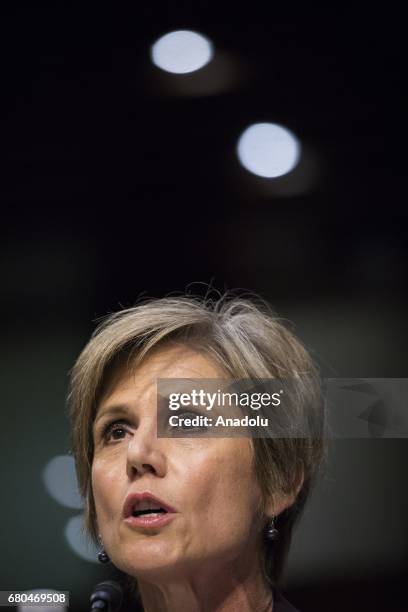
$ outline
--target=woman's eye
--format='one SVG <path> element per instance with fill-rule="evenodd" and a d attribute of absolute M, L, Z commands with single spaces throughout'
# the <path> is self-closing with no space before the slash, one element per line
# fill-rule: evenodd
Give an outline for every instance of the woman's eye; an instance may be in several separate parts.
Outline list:
<path fill-rule="evenodd" d="M 127 430 L 124 426 L 124 422 L 117 421 L 112 423 L 108 423 L 103 430 L 102 436 L 105 441 L 115 440 L 119 440 L 125 437 Z"/>

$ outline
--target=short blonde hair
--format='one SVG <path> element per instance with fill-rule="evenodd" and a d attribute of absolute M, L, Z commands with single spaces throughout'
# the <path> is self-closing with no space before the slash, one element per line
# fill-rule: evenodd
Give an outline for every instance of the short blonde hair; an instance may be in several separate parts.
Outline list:
<path fill-rule="evenodd" d="M 290 438 L 261 438 L 252 440 L 254 472 L 259 482 L 264 502 L 279 492 L 293 493 L 299 474 L 303 474 L 303 484 L 297 495 L 295 503 L 278 517 L 276 523 L 280 536 L 273 546 L 264 545 L 263 556 L 265 578 L 273 585 L 277 584 L 282 574 L 291 539 L 293 527 L 300 515 L 325 457 L 324 430 L 325 426 L 324 413 L 317 370 L 304 346 L 260 298 L 226 295 L 216 300 L 186 296 L 147 300 L 133 307 L 108 316 L 97 328 L 72 369 L 68 399 L 71 423 L 72 446 L 80 491 L 85 501 L 85 528 L 96 543 L 98 535 L 94 500 L 91 483 L 91 470 L 94 450 L 93 445 L 92 427 L 102 392 L 114 369 L 130 363 L 134 366 L 142 362 L 148 353 L 172 341 L 185 344 L 205 353 L 234 378 L 270 378 L 296 375 L 298 410 L 311 411 L 317 416 L 318 428 L 316 437 Z"/>

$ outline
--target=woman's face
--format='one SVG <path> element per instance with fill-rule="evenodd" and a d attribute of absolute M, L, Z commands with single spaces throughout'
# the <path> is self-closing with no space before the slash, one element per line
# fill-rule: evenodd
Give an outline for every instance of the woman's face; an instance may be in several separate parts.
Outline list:
<path fill-rule="evenodd" d="M 222 372 L 204 355 L 182 346 L 171 346 L 152 353 L 134 372 L 123 372 L 112 381 L 100 403 L 93 427 L 95 449 L 92 470 L 92 484 L 99 530 L 106 550 L 115 565 L 125 572 L 136 577 L 171 576 L 178 572 L 185 573 L 204 570 L 207 564 L 211 567 L 232 563 L 240 556 L 249 559 L 256 554 L 262 522 L 257 509 L 261 500 L 261 494 L 252 467 L 252 448 L 248 438 L 157 438 L 156 427 L 156 378 L 222 378 Z M 174 514 L 166 524 L 147 527 L 124 520 L 123 510 L 127 495 L 145 493 L 155 497 L 174 510 Z"/>

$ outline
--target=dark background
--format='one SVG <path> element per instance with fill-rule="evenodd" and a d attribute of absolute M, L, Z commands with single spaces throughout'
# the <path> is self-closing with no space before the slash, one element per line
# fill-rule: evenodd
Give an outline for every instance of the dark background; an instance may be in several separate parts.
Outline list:
<path fill-rule="evenodd" d="M 296 332 L 312 351 L 327 377 L 406 377 L 407 231 L 403 81 L 406 72 L 403 18 L 391 3 L 379 6 L 332 3 L 321 7 L 248 3 L 244 6 L 210 3 L 87 4 L 18 2 L 2 7 L 1 23 L 1 282 L 3 406 L 2 451 L 3 483 L 1 589 L 47 587 L 71 591 L 72 609 L 84 609 L 93 583 L 110 572 L 77 558 L 61 536 L 64 524 L 74 513 L 47 497 L 40 474 L 50 457 L 68 452 L 68 426 L 64 411 L 67 372 L 100 316 L 135 302 L 140 296 L 159 296 L 186 289 L 203 295 L 209 282 L 217 291 L 240 288 L 257 292 L 269 301 L 281 316 L 294 322 Z M 317 491 L 296 537 L 286 583 L 288 598 L 304 612 L 322 610 L 406 610 L 407 526 L 408 502 L 406 488 L 407 442 L 402 440 L 337 441 L 333 445 L 328 475 Z M 251 122 L 274 121 L 294 130 L 303 148 L 302 169 L 276 181 L 254 178 L 240 166 L 235 152 L 239 135 Z M 193 29 L 212 39 L 216 53 L 213 63 L 191 76 L 168 75 L 151 65 L 149 46 L 160 36 L 175 29 Z"/>

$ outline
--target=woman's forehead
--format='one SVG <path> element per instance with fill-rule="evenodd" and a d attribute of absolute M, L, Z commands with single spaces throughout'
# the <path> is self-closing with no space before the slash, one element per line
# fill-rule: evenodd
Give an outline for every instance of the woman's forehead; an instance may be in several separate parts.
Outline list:
<path fill-rule="evenodd" d="M 98 410 L 108 403 L 119 401 L 124 396 L 134 393 L 142 393 L 153 388 L 156 392 L 156 381 L 160 378 L 219 378 L 224 375 L 218 365 L 208 356 L 203 353 L 185 345 L 173 345 L 156 349 L 147 355 L 143 361 L 135 365 L 135 361 L 121 358 L 111 370 L 104 381 L 103 388 L 98 405 Z"/>

